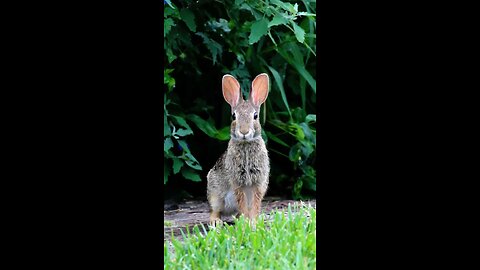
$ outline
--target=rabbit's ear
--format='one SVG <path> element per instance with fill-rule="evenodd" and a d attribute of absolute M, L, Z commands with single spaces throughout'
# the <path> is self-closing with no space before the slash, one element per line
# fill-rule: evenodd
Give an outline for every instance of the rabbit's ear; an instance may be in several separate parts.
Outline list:
<path fill-rule="evenodd" d="M 224 98 L 229 105 L 233 108 L 237 106 L 240 100 L 240 86 L 237 80 L 232 76 L 228 74 L 223 76 L 222 81 L 222 90 Z"/>
<path fill-rule="evenodd" d="M 263 74 L 259 74 L 253 81 L 252 84 L 252 88 L 250 96 L 250 99 L 254 105 L 258 107 L 263 103 L 264 103 L 267 98 L 269 89 L 269 78 L 267 74 L 265 73 L 261 73 Z"/>

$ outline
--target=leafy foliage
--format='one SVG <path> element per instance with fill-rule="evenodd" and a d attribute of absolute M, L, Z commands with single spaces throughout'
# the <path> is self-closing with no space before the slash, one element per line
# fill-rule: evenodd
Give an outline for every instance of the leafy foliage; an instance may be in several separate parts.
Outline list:
<path fill-rule="evenodd" d="M 271 87 L 269 97 L 261 110 L 261 121 L 264 128 L 264 134 L 271 157 L 278 166 L 272 166 L 272 180 L 279 186 L 291 187 L 293 198 L 301 198 L 307 190 L 316 191 L 316 172 L 314 168 L 316 153 L 316 99 L 315 60 L 316 54 L 315 13 L 316 1 L 306 0 L 292 2 L 276 0 L 237 0 L 215 1 L 168 1 L 164 11 L 164 34 L 165 66 L 164 75 L 166 111 L 163 125 L 169 129 L 164 135 L 165 145 L 164 153 L 169 163 L 165 183 L 170 175 L 180 172 L 183 177 L 195 181 L 199 181 L 198 172 L 203 169 L 190 152 L 186 143 L 194 131 L 189 124 L 214 140 L 225 141 L 229 139 L 229 119 L 224 117 L 206 117 L 213 109 L 207 105 L 187 108 L 179 97 L 191 95 L 198 97 L 197 104 L 204 103 L 207 97 L 201 97 L 199 93 L 184 89 L 180 92 L 175 90 L 175 78 L 179 78 L 199 81 L 207 72 L 203 67 L 208 63 L 220 74 L 231 74 L 238 79 L 244 96 L 248 95 L 251 81 L 255 75 L 264 72 L 269 73 L 271 80 Z M 182 150 L 176 156 L 173 151 L 178 145 Z M 203 153 L 193 153 L 197 156 Z"/>
<path fill-rule="evenodd" d="M 171 103 L 166 97 L 167 93 L 165 93 L 164 124 L 164 158 L 172 160 L 172 169 L 164 164 L 164 184 L 166 184 L 171 173 L 176 174 L 180 172 L 184 178 L 194 181 L 201 181 L 200 177 L 194 170 L 202 170 L 202 168 L 191 152 L 185 138 L 188 135 L 192 135 L 193 131 L 183 117 L 169 113 L 169 111 L 166 107 Z M 174 83 L 174 78 L 168 78 L 166 83 L 173 81 L 170 88 L 172 90 Z"/>

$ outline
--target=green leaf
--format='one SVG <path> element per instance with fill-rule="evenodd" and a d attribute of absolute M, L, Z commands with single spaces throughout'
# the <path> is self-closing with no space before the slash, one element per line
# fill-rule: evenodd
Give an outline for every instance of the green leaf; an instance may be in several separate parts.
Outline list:
<path fill-rule="evenodd" d="M 178 143 L 184 152 L 188 153 L 190 152 L 186 143 L 184 140 L 177 140 Z"/>
<path fill-rule="evenodd" d="M 166 37 L 166 36 L 169 32 L 171 30 L 172 26 L 176 26 L 175 25 L 174 21 L 171 18 L 167 18 L 169 19 L 164 20 L 164 37 Z"/>
<path fill-rule="evenodd" d="M 248 3 L 244 3 L 238 8 L 241 10 L 246 10 L 250 11 L 252 15 L 253 15 L 256 20 L 258 20 L 262 18 L 264 16 L 259 12 L 258 12 L 247 4 Z"/>
<path fill-rule="evenodd" d="M 301 144 L 299 143 L 297 143 L 290 149 L 289 154 L 289 159 L 294 162 L 298 162 L 299 158 L 301 154 L 301 148 L 300 150 Z"/>
<path fill-rule="evenodd" d="M 307 174 L 303 179 L 303 181 L 305 188 L 315 191 L 316 191 L 316 184 L 315 171 L 311 166 L 307 166 L 306 172 L 307 170 Z"/>
<path fill-rule="evenodd" d="M 194 114 L 190 114 L 186 117 L 190 120 L 202 131 L 207 135 L 210 137 L 215 138 L 216 138 L 217 131 L 215 127 L 210 124 L 209 122 L 199 117 L 198 115 Z"/>
<path fill-rule="evenodd" d="M 261 131 L 261 136 L 265 143 L 266 145 L 268 142 L 268 135 L 267 135 L 265 130 L 263 128 Z"/>
<path fill-rule="evenodd" d="M 313 13 L 303 12 L 298 12 L 298 14 L 296 15 L 301 16 L 305 16 L 310 17 L 310 16 L 314 17 L 317 15 Z"/>
<path fill-rule="evenodd" d="M 313 178 L 306 178 L 309 179 L 305 181 L 305 187 L 310 190 L 316 191 L 316 182 L 314 181 L 309 180 Z"/>
<path fill-rule="evenodd" d="M 306 107 L 306 80 L 302 77 L 300 77 L 299 88 L 300 86 L 300 94 L 302 103 L 302 107 L 305 111 Z"/>
<path fill-rule="evenodd" d="M 306 114 L 305 110 L 302 109 L 304 108 L 298 107 L 294 109 L 292 109 L 292 115 L 295 122 L 298 123 L 303 122 L 306 116 Z"/>
<path fill-rule="evenodd" d="M 222 50 L 222 46 L 217 42 L 207 37 L 204 33 L 200 32 L 194 34 L 202 37 L 204 43 L 209 51 L 211 52 L 213 63 L 215 65 L 217 57 L 218 55 L 220 59 L 221 58 Z"/>
<path fill-rule="evenodd" d="M 295 129 L 296 129 L 296 133 L 295 136 L 298 141 L 304 141 L 302 140 L 306 137 L 305 136 L 303 129 L 297 124 L 295 123 L 290 126 Z"/>
<path fill-rule="evenodd" d="M 165 0 L 164 2 L 168 4 L 173 10 L 174 8 L 172 5 L 170 0 Z"/>
<path fill-rule="evenodd" d="M 182 9 L 180 12 L 180 16 L 183 21 L 185 22 L 188 27 L 192 32 L 196 32 L 195 16 L 194 15 L 192 11 L 188 9 Z"/>
<path fill-rule="evenodd" d="M 287 49 L 291 54 L 293 57 L 293 61 L 297 64 L 301 65 L 305 65 L 306 64 L 304 61 L 304 54 L 300 48 L 299 44 L 291 42 L 292 43 L 287 44 Z"/>
<path fill-rule="evenodd" d="M 190 168 L 186 167 L 187 168 L 182 169 L 181 173 L 184 178 L 191 180 L 195 182 L 200 182 L 201 180 L 201 179 L 198 173 L 197 173 Z"/>
<path fill-rule="evenodd" d="M 303 78 L 307 81 L 314 92 L 316 95 L 316 81 L 311 75 L 305 68 L 304 65 L 299 65 L 301 64 L 294 63 L 293 65 Z"/>
<path fill-rule="evenodd" d="M 271 0 L 270 2 L 275 5 L 279 7 L 280 7 L 286 11 L 294 11 L 294 6 L 292 4 L 280 1 L 281 0 Z"/>
<path fill-rule="evenodd" d="M 171 116 L 175 121 L 178 125 L 190 130 L 191 130 L 191 128 L 185 120 L 184 118 L 178 116 L 172 115 Z"/>
<path fill-rule="evenodd" d="M 171 91 L 175 85 L 175 79 L 169 75 L 173 70 L 174 69 L 164 69 L 164 85 L 165 83 L 168 87 L 169 91 Z"/>
<path fill-rule="evenodd" d="M 290 147 L 289 145 L 276 136 L 271 133 L 267 131 L 265 131 L 269 138 L 274 141 L 286 147 Z"/>
<path fill-rule="evenodd" d="M 188 159 L 187 161 L 190 161 L 194 163 L 198 163 L 198 162 L 194 156 L 188 151 L 189 152 L 185 153 L 185 157 L 189 158 Z"/>
<path fill-rule="evenodd" d="M 306 177 L 310 179 L 307 180 L 311 181 L 316 182 L 316 170 L 312 167 L 313 166 L 307 165 L 303 167 L 302 166 L 302 171 L 304 172 Z"/>
<path fill-rule="evenodd" d="M 290 116 L 290 118 L 292 117 L 291 113 L 287 99 L 284 88 L 283 87 L 283 81 L 278 72 L 272 67 L 267 65 L 273 76 L 276 84 L 280 93 L 285 106 Z"/>
<path fill-rule="evenodd" d="M 173 173 L 176 174 L 179 172 L 182 167 L 184 163 L 181 159 L 177 158 L 173 158 Z"/>
<path fill-rule="evenodd" d="M 268 31 L 268 35 L 272 41 L 275 45 L 275 46 L 279 46 L 278 45 L 271 34 L 271 31 Z"/>
<path fill-rule="evenodd" d="M 300 199 L 301 197 L 301 195 L 300 195 L 303 184 L 303 181 L 299 180 L 297 180 L 297 181 L 294 185 L 293 191 L 293 195 L 294 199 Z"/>
<path fill-rule="evenodd" d="M 170 79 L 171 78 L 173 78 L 170 75 L 171 72 L 175 70 L 173 69 L 164 69 L 164 84 L 168 84 Z"/>
<path fill-rule="evenodd" d="M 268 26 L 269 28 L 273 26 L 282 25 L 286 25 L 288 22 L 286 18 L 280 14 L 276 14 L 273 19 L 268 23 Z"/>
<path fill-rule="evenodd" d="M 308 142 L 304 141 L 302 143 L 301 151 L 305 159 L 307 158 L 313 153 L 314 149 L 312 145 Z"/>
<path fill-rule="evenodd" d="M 240 64 L 244 65 L 245 64 L 245 60 L 243 55 L 239 53 L 235 56 L 237 56 L 237 60 Z"/>
<path fill-rule="evenodd" d="M 225 141 L 230 139 L 230 126 L 227 126 L 223 128 L 219 130 L 218 130 L 215 136 L 215 138 L 221 141 Z"/>
<path fill-rule="evenodd" d="M 172 135 L 171 134 L 170 126 L 168 124 L 167 117 L 164 113 L 164 137 Z"/>
<path fill-rule="evenodd" d="M 194 162 L 190 160 L 185 161 L 186 164 L 192 168 L 198 170 L 202 170 L 202 168 L 199 164 Z"/>
<path fill-rule="evenodd" d="M 164 12 L 164 18 L 173 17 L 178 17 L 178 10 L 177 10 L 174 8 L 165 7 Z"/>
<path fill-rule="evenodd" d="M 291 65 L 297 70 L 300 74 L 309 84 L 314 92 L 315 94 L 316 92 L 316 82 L 310 74 L 305 68 L 304 66 L 305 66 L 303 62 L 299 62 L 295 61 L 283 51 L 279 50 L 278 49 L 278 53 Z M 289 48 L 293 51 L 296 47 L 291 47 Z"/>
<path fill-rule="evenodd" d="M 305 117 L 305 121 L 308 123 L 312 122 L 316 122 L 316 114 L 310 114 Z"/>
<path fill-rule="evenodd" d="M 208 22 L 207 21 L 207 26 L 211 28 L 212 31 L 217 32 L 217 30 L 221 29 L 223 32 L 228 33 L 231 31 L 231 30 L 228 24 L 228 21 L 222 18 L 221 17 L 218 21 L 212 20 Z"/>
<path fill-rule="evenodd" d="M 185 136 L 191 134 L 193 134 L 193 131 L 190 129 L 185 129 L 179 128 L 175 133 L 175 135 L 181 136 Z"/>
<path fill-rule="evenodd" d="M 267 34 L 268 28 L 268 20 L 264 18 L 262 18 L 262 19 L 253 23 L 251 27 L 251 30 L 249 38 L 249 44 L 253 44 L 259 41 L 261 37 Z"/>
<path fill-rule="evenodd" d="M 171 63 L 178 57 L 173 54 L 171 49 L 169 47 L 166 51 L 167 56 L 169 64 L 170 63 Z M 164 81 L 165 83 L 165 78 Z"/>
<path fill-rule="evenodd" d="M 299 41 L 297 42 L 303 43 L 305 39 L 305 31 L 299 26 L 296 23 L 292 22 L 293 27 L 296 38 Z"/>
<path fill-rule="evenodd" d="M 173 143 L 170 137 L 169 137 L 165 139 L 164 144 L 164 152 L 168 152 L 169 149 L 173 147 Z"/>

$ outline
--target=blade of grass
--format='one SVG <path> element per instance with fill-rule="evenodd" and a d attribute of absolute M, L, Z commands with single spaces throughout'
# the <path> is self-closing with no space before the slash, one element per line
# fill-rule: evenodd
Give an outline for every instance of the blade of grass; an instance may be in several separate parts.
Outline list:
<path fill-rule="evenodd" d="M 284 104 L 286 108 L 288 113 L 289 113 L 290 119 L 292 119 L 292 115 L 290 109 L 285 92 L 284 88 L 283 87 L 283 81 L 281 78 L 280 74 L 272 67 L 268 65 L 266 65 L 269 69 L 273 76 L 278 89 L 279 90 Z"/>
<path fill-rule="evenodd" d="M 306 80 L 304 78 L 300 78 L 300 84 L 299 82 L 300 88 L 300 93 L 301 97 L 302 105 L 303 110 L 307 111 L 306 106 Z"/>
<path fill-rule="evenodd" d="M 279 138 L 271 133 L 267 131 L 265 131 L 265 132 L 271 140 L 272 140 L 280 144 L 281 145 L 289 148 L 290 146 Z"/>
<path fill-rule="evenodd" d="M 299 63 L 294 61 L 291 57 L 281 50 L 277 50 L 278 53 L 291 65 L 296 69 L 303 78 L 307 81 L 314 92 L 316 95 L 316 82 L 311 75 L 305 68 L 303 63 Z"/>

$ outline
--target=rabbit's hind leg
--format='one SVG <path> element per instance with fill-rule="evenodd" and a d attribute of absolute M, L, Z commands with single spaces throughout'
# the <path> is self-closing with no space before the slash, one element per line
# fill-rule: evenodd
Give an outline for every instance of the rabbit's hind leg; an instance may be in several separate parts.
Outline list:
<path fill-rule="evenodd" d="M 259 186 L 253 186 L 252 191 L 253 194 L 251 203 L 250 214 L 251 217 L 254 218 L 258 217 L 259 214 L 261 209 L 261 204 L 266 191 L 263 187 Z"/>
<path fill-rule="evenodd" d="M 244 188 L 244 192 L 246 199 L 247 211 L 245 214 L 248 219 L 249 223 L 253 230 L 255 230 L 256 224 L 256 219 L 260 213 L 262 200 L 266 191 L 265 189 L 260 186 L 254 185 L 253 186 L 249 186 Z"/>
<path fill-rule="evenodd" d="M 234 189 L 234 193 L 237 204 L 238 210 L 238 216 L 243 214 L 244 216 L 249 217 L 248 201 L 247 200 L 245 192 L 243 187 L 237 187 Z"/>
<path fill-rule="evenodd" d="M 235 189 L 235 196 L 237 200 L 237 204 L 238 206 L 239 212 L 248 218 L 251 219 L 255 218 L 259 212 L 262 199 L 265 192 L 258 186 L 243 186 Z"/>

